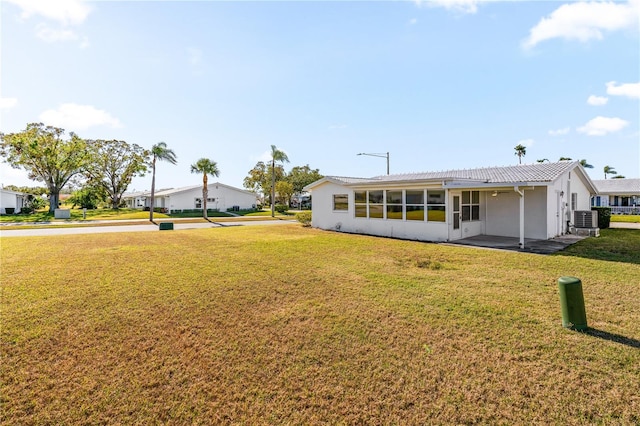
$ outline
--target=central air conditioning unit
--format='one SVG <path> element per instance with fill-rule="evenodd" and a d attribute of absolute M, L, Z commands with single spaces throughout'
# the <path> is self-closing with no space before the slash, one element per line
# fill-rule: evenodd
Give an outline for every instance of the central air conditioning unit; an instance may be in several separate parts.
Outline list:
<path fill-rule="evenodd" d="M 592 211 L 574 211 L 574 226 L 577 228 L 598 228 L 598 222 L 597 211 Z"/>

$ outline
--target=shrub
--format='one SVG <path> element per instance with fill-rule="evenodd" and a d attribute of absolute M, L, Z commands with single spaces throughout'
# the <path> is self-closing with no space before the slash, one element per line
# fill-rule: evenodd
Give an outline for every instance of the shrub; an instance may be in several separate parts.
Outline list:
<path fill-rule="evenodd" d="M 592 210 L 597 211 L 598 217 L 598 228 L 602 229 L 606 229 L 610 227 L 611 207 L 592 207 L 591 211 Z"/>
<path fill-rule="evenodd" d="M 307 227 L 311 226 L 312 218 L 312 212 L 310 211 L 303 211 L 305 212 L 300 212 L 295 215 L 297 221 L 299 221 L 303 226 Z"/>
<path fill-rule="evenodd" d="M 288 212 L 288 206 L 283 204 L 279 204 L 275 205 L 275 211 L 276 211 L 281 214 L 284 214 L 287 210 Z"/>
<path fill-rule="evenodd" d="M 25 206 L 21 208 L 20 213 L 23 214 L 29 214 L 33 213 L 34 209 L 33 208 L 28 206 Z"/>

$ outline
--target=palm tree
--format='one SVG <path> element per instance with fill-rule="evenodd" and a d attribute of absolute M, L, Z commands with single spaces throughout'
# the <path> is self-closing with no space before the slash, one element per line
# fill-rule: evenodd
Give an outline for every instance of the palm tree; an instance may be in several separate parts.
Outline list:
<path fill-rule="evenodd" d="M 559 161 L 569 161 L 573 159 L 569 157 L 568 157 L 561 157 L 560 156 Z"/>
<path fill-rule="evenodd" d="M 204 220 L 208 220 L 207 211 L 208 185 L 208 175 L 218 177 L 220 173 L 216 162 L 206 158 L 200 158 L 196 163 L 191 165 L 191 173 L 203 173 L 203 194 L 202 198 L 203 216 Z"/>
<path fill-rule="evenodd" d="M 277 149 L 276 145 L 271 145 L 272 169 L 272 174 L 271 197 L 271 209 L 272 217 L 275 217 L 275 165 L 276 161 L 283 163 L 285 162 L 289 162 L 288 156 L 282 151 Z"/>
<path fill-rule="evenodd" d="M 514 148 L 516 152 L 515 153 L 519 158 L 519 164 L 521 164 L 521 158 L 525 156 L 526 154 L 526 147 L 521 144 L 519 144 L 515 147 Z"/>
<path fill-rule="evenodd" d="M 617 175 L 613 177 L 611 178 L 613 179 L 625 179 L 626 177 L 622 175 Z"/>
<path fill-rule="evenodd" d="M 549 159 L 545 158 L 536 160 L 537 162 L 538 163 L 550 162 L 549 161 Z"/>
<path fill-rule="evenodd" d="M 151 201 L 150 210 L 150 221 L 153 221 L 154 206 L 155 200 L 155 185 L 156 163 L 157 160 L 166 161 L 172 164 L 177 164 L 176 156 L 173 150 L 167 148 L 167 144 L 164 142 L 160 142 L 152 146 L 151 150 L 152 160 L 152 177 L 151 190 L 150 203 Z"/>
<path fill-rule="evenodd" d="M 607 178 L 607 176 L 608 174 L 613 175 L 617 175 L 617 171 L 612 167 L 607 165 L 605 166 L 604 167 L 604 176 L 606 180 Z"/>
<path fill-rule="evenodd" d="M 580 163 L 583 168 L 594 168 L 594 166 L 588 163 L 586 159 L 582 159 L 581 161 L 580 159 Z"/>

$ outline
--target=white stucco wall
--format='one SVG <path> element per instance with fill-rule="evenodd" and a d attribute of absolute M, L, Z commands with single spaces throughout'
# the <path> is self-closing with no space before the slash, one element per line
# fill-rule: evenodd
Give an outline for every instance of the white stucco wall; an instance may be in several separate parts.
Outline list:
<path fill-rule="evenodd" d="M 6 214 L 6 208 L 14 208 L 16 213 L 20 212 L 21 205 L 19 205 L 18 194 L 12 191 L 0 190 L 0 214 Z"/>
<path fill-rule="evenodd" d="M 576 210 L 591 210 L 591 194 L 586 182 L 582 178 L 579 172 L 575 170 L 566 173 L 550 185 L 547 197 L 547 201 L 549 205 L 547 212 L 547 228 L 548 238 L 564 234 L 568 232 L 567 221 L 573 223 L 573 211 L 571 208 L 571 193 L 577 193 L 577 206 Z M 557 223 L 559 218 L 560 224 Z M 560 232 L 557 231 L 560 227 Z"/>
<path fill-rule="evenodd" d="M 313 199 L 312 208 L 312 226 L 317 228 L 345 232 L 423 241 L 446 241 L 448 237 L 448 228 L 446 222 L 433 222 L 360 218 L 356 218 L 354 208 L 354 189 L 328 182 L 313 189 L 312 194 Z M 333 211 L 333 194 L 348 194 L 349 206 L 348 211 Z"/>
<path fill-rule="evenodd" d="M 519 237 L 519 211 L 520 195 L 512 189 L 501 189 L 495 197 L 490 195 L 486 197 L 487 207 L 486 234 L 491 235 L 513 237 Z M 547 188 L 542 186 L 534 187 L 521 187 L 524 193 L 524 204 L 525 238 L 538 239 L 547 239 L 547 214 L 546 204 L 547 200 Z"/>
<path fill-rule="evenodd" d="M 255 194 L 213 183 L 208 185 L 208 198 L 212 198 L 216 201 L 207 203 L 207 209 L 217 209 L 222 212 L 234 206 L 238 206 L 242 209 L 250 209 L 256 205 L 256 196 Z M 159 207 L 166 207 L 172 210 L 186 210 L 195 209 L 195 198 L 202 198 L 202 188 L 195 188 L 193 189 L 168 195 L 164 200 L 164 205 L 155 204 Z"/>
<path fill-rule="evenodd" d="M 514 190 L 500 190 L 497 196 L 488 196 L 486 200 L 486 216 L 487 214 L 485 233 L 489 235 L 515 237 L 519 237 L 519 196 Z"/>

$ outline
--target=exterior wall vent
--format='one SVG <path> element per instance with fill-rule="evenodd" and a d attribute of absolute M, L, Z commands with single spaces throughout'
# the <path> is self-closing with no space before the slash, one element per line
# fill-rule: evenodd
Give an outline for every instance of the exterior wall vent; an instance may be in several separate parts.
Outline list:
<path fill-rule="evenodd" d="M 598 224 L 597 211 L 585 211 L 575 210 L 574 213 L 574 226 L 577 228 L 597 228 Z"/>

